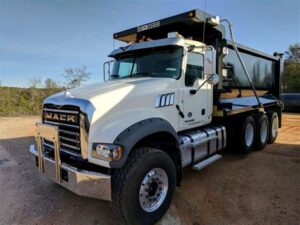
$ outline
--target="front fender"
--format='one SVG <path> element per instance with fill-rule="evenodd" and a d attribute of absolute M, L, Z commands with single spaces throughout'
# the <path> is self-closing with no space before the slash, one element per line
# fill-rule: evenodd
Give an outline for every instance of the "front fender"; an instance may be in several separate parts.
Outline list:
<path fill-rule="evenodd" d="M 160 118 L 150 118 L 138 122 L 134 124 L 120 133 L 114 141 L 113 143 L 116 144 L 123 146 L 124 150 L 122 159 L 118 161 L 113 161 L 111 162 L 110 167 L 114 168 L 118 168 L 123 166 L 127 160 L 128 156 L 133 148 L 139 141 L 148 136 L 159 132 L 165 132 L 171 134 L 178 143 L 177 133 L 176 132 L 169 122 L 164 119 Z"/>

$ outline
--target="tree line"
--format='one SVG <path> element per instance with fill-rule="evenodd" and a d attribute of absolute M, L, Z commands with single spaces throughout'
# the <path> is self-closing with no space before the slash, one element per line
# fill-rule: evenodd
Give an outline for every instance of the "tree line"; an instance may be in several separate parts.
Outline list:
<path fill-rule="evenodd" d="M 85 66 L 78 68 L 66 68 L 61 76 L 65 79 L 65 83 L 61 83 L 50 78 L 47 78 L 43 85 L 39 78 L 31 78 L 29 81 L 29 88 L 5 87 L 1 87 L 2 82 L 0 80 L 0 116 L 9 116 L 32 115 L 39 115 L 41 111 L 42 105 L 43 100 L 47 97 L 61 91 L 65 88 L 75 88 L 81 85 L 85 82 L 90 78 L 90 74 Z"/>
<path fill-rule="evenodd" d="M 286 58 L 285 57 L 284 72 L 284 92 L 293 92 L 300 93 L 300 43 L 296 43 L 296 44 L 290 46 L 288 51 L 285 52 Z"/>
<path fill-rule="evenodd" d="M 74 68 L 68 68 L 64 69 L 62 76 L 66 82 L 62 83 L 59 81 L 54 80 L 51 78 L 47 78 L 42 85 L 42 82 L 40 78 L 32 77 L 34 78 L 29 79 L 29 88 L 34 88 L 43 87 L 47 89 L 57 89 L 65 87 L 65 88 L 70 89 L 78 87 L 88 80 L 90 77 L 91 72 L 87 72 L 87 70 L 86 66 L 82 66 L 84 67 Z"/>

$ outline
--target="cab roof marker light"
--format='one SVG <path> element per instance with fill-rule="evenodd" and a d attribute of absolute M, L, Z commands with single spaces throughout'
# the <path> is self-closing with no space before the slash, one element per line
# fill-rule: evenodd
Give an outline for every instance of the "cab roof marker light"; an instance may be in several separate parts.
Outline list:
<path fill-rule="evenodd" d="M 206 22 L 211 25 L 214 26 L 218 26 L 220 23 L 220 17 L 218 16 L 212 16 L 214 17 L 209 17 L 205 20 L 208 20 Z"/>
<path fill-rule="evenodd" d="M 175 38 L 178 37 L 176 38 L 180 37 L 184 37 L 182 35 L 175 31 L 173 32 L 169 32 L 167 37 L 170 38 Z"/>

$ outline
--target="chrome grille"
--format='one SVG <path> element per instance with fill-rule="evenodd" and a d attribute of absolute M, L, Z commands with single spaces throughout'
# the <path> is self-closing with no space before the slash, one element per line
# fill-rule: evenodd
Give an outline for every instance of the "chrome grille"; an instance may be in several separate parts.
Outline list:
<path fill-rule="evenodd" d="M 60 151 L 76 156 L 80 156 L 81 152 L 80 133 L 80 111 L 78 107 L 74 106 L 58 106 L 49 104 L 45 104 L 43 110 L 43 123 L 58 126 L 59 130 L 60 147 Z M 54 149 L 53 142 L 48 140 L 44 140 L 43 144 L 44 148 L 52 150 Z"/>

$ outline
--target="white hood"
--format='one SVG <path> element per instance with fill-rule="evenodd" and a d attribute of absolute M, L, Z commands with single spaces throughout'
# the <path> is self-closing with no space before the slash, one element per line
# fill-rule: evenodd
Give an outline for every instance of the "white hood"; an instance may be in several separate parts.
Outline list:
<path fill-rule="evenodd" d="M 123 93 L 124 89 L 136 92 L 139 90 L 147 91 L 144 88 L 148 89 L 157 88 L 162 91 L 168 87 L 168 85 L 175 79 L 167 78 L 151 78 L 145 77 L 147 78 L 135 78 L 121 79 L 98 83 L 87 85 L 77 88 L 69 90 L 70 96 L 71 97 L 88 100 L 92 102 L 99 97 L 104 94 L 108 97 L 112 97 L 111 94 L 116 94 L 116 92 L 120 91 Z M 135 94 L 141 94 L 140 92 Z"/>
<path fill-rule="evenodd" d="M 80 107 L 82 111 L 88 114 L 90 122 L 95 122 L 101 120 L 105 120 L 109 118 L 114 117 L 127 112 L 137 110 L 143 111 L 145 115 L 150 111 L 155 112 L 155 102 L 157 97 L 163 94 L 176 92 L 178 83 L 177 79 L 167 78 L 153 78 L 147 77 L 145 78 L 135 78 L 121 79 L 88 85 L 78 88 L 73 89 L 53 95 L 44 100 L 44 104 L 69 105 L 76 105 Z"/>

